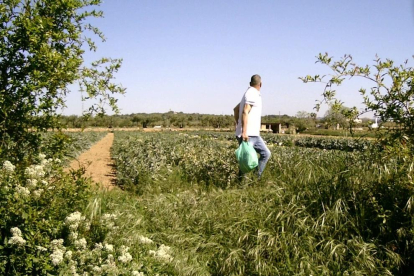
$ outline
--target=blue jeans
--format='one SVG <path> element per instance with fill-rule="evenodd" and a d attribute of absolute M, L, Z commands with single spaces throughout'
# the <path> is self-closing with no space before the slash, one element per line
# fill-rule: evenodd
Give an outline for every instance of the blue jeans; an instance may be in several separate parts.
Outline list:
<path fill-rule="evenodd" d="M 258 174 L 259 178 L 260 178 L 262 174 L 271 155 L 270 151 L 263 140 L 260 136 L 249 136 L 249 138 L 248 142 L 253 145 L 253 147 L 260 156 L 258 166 Z M 239 144 L 240 145 L 242 141 L 242 137 L 236 137 Z M 240 178 L 243 174 L 239 169 L 239 176 Z"/>

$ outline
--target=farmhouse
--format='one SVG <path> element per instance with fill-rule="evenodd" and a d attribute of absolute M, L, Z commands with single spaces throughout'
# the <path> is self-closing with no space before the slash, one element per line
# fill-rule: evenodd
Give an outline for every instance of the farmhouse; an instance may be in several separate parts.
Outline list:
<path fill-rule="evenodd" d="M 261 127 L 261 131 L 264 132 L 281 133 L 285 133 L 285 131 L 289 129 L 290 124 L 288 123 L 266 123 L 262 122 Z"/>

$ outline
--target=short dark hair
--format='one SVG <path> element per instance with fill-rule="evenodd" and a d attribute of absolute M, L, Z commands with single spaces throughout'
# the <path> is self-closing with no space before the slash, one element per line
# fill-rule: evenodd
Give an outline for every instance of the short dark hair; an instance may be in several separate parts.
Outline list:
<path fill-rule="evenodd" d="M 261 79 L 260 75 L 256 74 L 252 76 L 251 79 L 250 86 L 255 86 L 260 84 L 261 83 Z"/>

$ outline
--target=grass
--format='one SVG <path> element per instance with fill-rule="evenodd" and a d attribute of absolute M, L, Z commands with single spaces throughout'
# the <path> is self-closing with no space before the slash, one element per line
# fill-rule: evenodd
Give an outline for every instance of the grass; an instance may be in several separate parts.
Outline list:
<path fill-rule="evenodd" d="M 410 214 L 404 207 L 413 195 L 411 188 L 403 185 L 408 178 L 395 178 L 402 171 L 394 159 L 385 164 L 373 163 L 369 153 L 351 153 L 299 148 L 271 147 L 272 156 L 262 181 L 241 187 L 236 185 L 211 184 L 183 175 L 182 167 L 166 165 L 170 170 L 169 174 L 158 173 L 163 176 L 141 182 L 145 189 L 139 189 L 139 196 L 126 192 L 112 192 L 101 195 L 107 212 L 121 212 L 119 224 L 123 225 L 121 237 L 126 237 L 133 247 L 138 236 L 145 234 L 159 244 L 171 246 L 174 258 L 171 265 L 170 275 L 410 275 L 410 247 L 402 244 L 412 244 Z M 170 150 L 165 150 L 163 158 L 168 159 Z M 397 229 L 407 234 L 398 237 Z M 146 143 L 142 141 L 140 149 L 144 150 Z"/>

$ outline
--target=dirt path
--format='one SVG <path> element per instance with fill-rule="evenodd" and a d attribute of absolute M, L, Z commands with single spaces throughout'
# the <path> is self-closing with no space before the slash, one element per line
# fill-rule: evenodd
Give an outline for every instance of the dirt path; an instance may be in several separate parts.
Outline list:
<path fill-rule="evenodd" d="M 93 181 L 97 183 L 103 188 L 109 190 L 113 189 L 115 186 L 116 177 L 113 160 L 111 158 L 110 153 L 110 149 L 113 143 L 114 139 L 114 133 L 108 133 L 104 138 L 94 145 L 87 151 L 81 154 L 77 159 L 72 161 L 69 168 L 76 169 L 83 165 L 86 169 L 85 175 L 92 178 Z"/>

